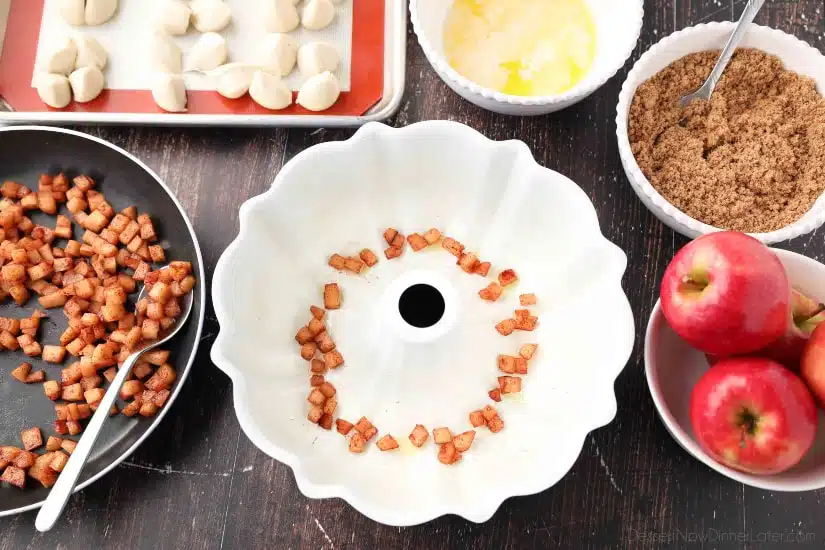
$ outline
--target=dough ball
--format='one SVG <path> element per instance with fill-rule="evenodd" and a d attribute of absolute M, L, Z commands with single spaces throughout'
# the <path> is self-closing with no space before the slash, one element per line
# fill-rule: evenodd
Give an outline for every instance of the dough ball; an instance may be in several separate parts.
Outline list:
<path fill-rule="evenodd" d="M 277 76 L 258 69 L 253 76 L 249 91 L 250 95 L 255 102 L 266 109 L 273 110 L 281 110 L 292 104 L 292 92 L 284 83 L 281 78 Z"/>
<path fill-rule="evenodd" d="M 85 24 L 91 26 L 96 26 L 104 24 L 113 17 L 118 7 L 118 0 L 86 0 L 85 5 Z"/>
<path fill-rule="evenodd" d="M 47 105 L 52 108 L 61 109 L 66 107 L 72 101 L 72 94 L 69 80 L 64 74 L 40 73 L 35 77 L 35 86 L 40 99 Z"/>
<path fill-rule="evenodd" d="M 203 71 L 210 71 L 222 65 L 226 62 L 228 55 L 228 49 L 226 41 L 221 35 L 213 32 L 209 32 L 201 35 L 189 54 L 189 65 L 191 68 Z"/>
<path fill-rule="evenodd" d="M 340 88 L 338 79 L 331 72 L 325 72 L 309 78 L 301 87 L 298 93 L 297 100 L 298 104 L 311 111 L 322 111 L 327 109 L 333 105 L 337 100 L 340 94 Z"/>
<path fill-rule="evenodd" d="M 263 43 L 263 53 L 261 63 L 264 70 L 277 76 L 284 77 L 291 73 L 296 63 L 299 47 L 298 41 L 293 37 L 289 35 L 280 33 L 274 33 L 266 36 Z"/>
<path fill-rule="evenodd" d="M 151 92 L 154 100 L 159 107 L 164 110 L 170 112 L 186 112 L 187 98 L 185 85 L 183 77 L 177 74 L 163 73 L 157 73 L 152 81 Z"/>
<path fill-rule="evenodd" d="M 43 72 L 57 74 L 61 74 L 67 76 L 74 70 L 77 54 L 77 47 L 73 39 L 69 37 L 64 37 L 52 46 L 46 58 L 44 59 L 40 68 Z"/>
<path fill-rule="evenodd" d="M 94 66 L 79 68 L 70 74 L 69 80 L 74 98 L 74 100 L 80 103 L 85 103 L 93 100 L 99 96 L 104 87 L 104 76 L 101 70 Z"/>
<path fill-rule="evenodd" d="M 309 0 L 303 7 L 301 15 L 301 23 L 303 27 L 309 30 L 320 30 L 326 28 L 332 22 L 335 17 L 336 11 L 335 7 L 330 0 Z"/>
<path fill-rule="evenodd" d="M 300 23 L 300 18 L 295 3 L 291 0 L 267 0 L 268 4 L 264 15 L 266 28 L 269 32 L 276 33 L 287 33 L 292 31 L 298 27 Z"/>
<path fill-rule="evenodd" d="M 219 32 L 225 29 L 231 21 L 232 16 L 230 7 L 223 0 L 195 0 L 191 5 L 191 18 L 193 26 L 200 32 Z"/>
<path fill-rule="evenodd" d="M 69 24 L 73 26 L 82 26 L 86 24 L 85 7 L 85 0 L 58 0 L 58 10 L 62 18 Z"/>
<path fill-rule="evenodd" d="M 162 0 L 158 7 L 157 18 L 158 28 L 173 36 L 178 36 L 185 35 L 188 30 L 192 13 L 191 7 L 182 0 Z"/>
<path fill-rule="evenodd" d="M 297 59 L 297 63 L 302 76 L 309 77 L 326 72 L 335 72 L 340 64 L 340 57 L 336 48 L 329 44 L 321 42 L 311 42 L 301 46 L 298 52 Z"/>
<path fill-rule="evenodd" d="M 80 68 L 93 66 L 102 70 L 106 67 L 108 59 L 107 53 L 103 46 L 94 38 L 83 34 L 78 34 L 74 39 L 77 49 L 77 55 L 75 63 L 75 69 Z"/>
<path fill-rule="evenodd" d="M 152 70 L 161 72 L 178 73 L 182 72 L 182 51 L 178 45 L 170 36 L 160 33 L 155 33 L 152 38 L 149 47 L 149 51 Z"/>
<path fill-rule="evenodd" d="M 217 82 L 216 91 L 221 95 L 230 99 L 236 99 L 241 97 L 246 94 L 249 90 L 256 67 L 243 63 L 231 63 L 221 67 L 217 72 L 216 76 Z"/>

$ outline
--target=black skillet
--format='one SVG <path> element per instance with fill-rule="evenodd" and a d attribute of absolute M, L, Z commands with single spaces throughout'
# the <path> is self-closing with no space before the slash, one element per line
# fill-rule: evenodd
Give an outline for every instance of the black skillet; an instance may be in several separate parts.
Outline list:
<path fill-rule="evenodd" d="M 134 204 L 139 211 L 151 214 L 159 236 L 167 250 L 167 259 L 189 260 L 198 279 L 192 313 L 181 333 L 167 347 L 172 353 L 172 361 L 178 373 L 178 378 L 167 405 L 153 418 L 128 418 L 122 415 L 109 418 L 79 481 L 77 491 L 103 476 L 135 450 L 161 420 L 180 390 L 194 359 L 204 320 L 206 287 L 201 254 L 193 228 L 177 199 L 152 170 L 125 151 L 100 139 L 74 131 L 43 127 L 0 127 L 0 181 L 12 180 L 36 190 L 39 174 L 64 172 L 68 175 L 87 174 L 94 178 L 107 200 L 117 211 Z M 39 425 L 45 438 L 53 434 L 54 404 L 45 396 L 41 384 L 24 385 L 11 378 L 9 372 L 25 360 L 33 363 L 33 370 L 45 369 L 48 379 L 59 379 L 61 366 L 46 364 L 39 359 L 27 359 L 22 352 L 0 351 L 0 445 L 22 446 L 19 431 Z M 39 507 L 48 491 L 30 477 L 24 490 L 0 483 L 0 518 Z M 61 309 L 48 310 L 49 318 L 42 321 L 39 342 L 55 344 L 68 323 Z M 27 317 L 38 303 L 33 297 L 25 307 L 18 307 L 10 299 L 0 304 L 0 317 Z M 34 222 L 54 228 L 55 217 L 39 213 L 29 214 Z M 75 239 L 80 240 L 80 229 L 75 226 Z"/>

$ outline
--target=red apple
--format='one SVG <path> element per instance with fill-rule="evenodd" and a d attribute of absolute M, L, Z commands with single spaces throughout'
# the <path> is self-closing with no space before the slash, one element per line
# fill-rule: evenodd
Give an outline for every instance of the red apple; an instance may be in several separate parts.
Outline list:
<path fill-rule="evenodd" d="M 721 360 L 706 372 L 692 390 L 690 405 L 690 414 L 693 431 L 700 446 L 718 462 L 735 469 L 755 474 L 775 474 L 786 470 L 799 462 L 813 443 L 818 421 L 816 405 L 812 396 L 800 378 L 777 362 L 765 358 L 747 357 Z"/>
<path fill-rule="evenodd" d="M 803 353 L 801 361 L 801 375 L 810 390 L 815 396 L 821 407 L 825 408 L 825 324 L 822 324 L 814 330 L 809 339 Z"/>
<path fill-rule="evenodd" d="M 665 270 L 661 286 L 661 300 L 663 313 L 671 328 L 686 342 L 703 352 L 724 357 L 747 354 L 763 348 L 784 334 L 790 318 L 791 288 L 783 266 L 777 257 L 761 242 L 742 233 L 726 231 L 704 235 L 689 243 L 678 252 Z"/>
<path fill-rule="evenodd" d="M 781 337 L 764 348 L 757 351 L 753 355 L 772 359 L 795 371 L 799 371 L 802 354 L 814 329 L 825 320 L 825 305 L 810 298 L 795 289 L 792 289 L 791 301 L 792 313 L 785 332 Z M 711 366 L 724 358 L 706 353 L 706 358 Z"/>
<path fill-rule="evenodd" d="M 813 331 L 825 318 L 825 305 L 819 303 L 796 290 L 792 290 L 792 316 L 785 333 L 778 339 L 756 353 L 760 356 L 772 359 L 781 363 L 790 369 L 799 370 L 803 352 Z"/>

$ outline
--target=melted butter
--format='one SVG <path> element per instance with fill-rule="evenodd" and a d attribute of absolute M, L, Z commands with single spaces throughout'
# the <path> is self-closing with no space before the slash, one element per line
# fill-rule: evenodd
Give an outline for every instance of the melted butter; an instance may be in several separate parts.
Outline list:
<path fill-rule="evenodd" d="M 485 87 L 509 94 L 523 96 L 555 95 L 571 88 L 584 78 L 592 65 L 596 49 L 596 26 L 585 0 L 454 0 L 447 17 L 444 30 L 444 44 L 447 60 L 454 69 L 467 78 Z"/>

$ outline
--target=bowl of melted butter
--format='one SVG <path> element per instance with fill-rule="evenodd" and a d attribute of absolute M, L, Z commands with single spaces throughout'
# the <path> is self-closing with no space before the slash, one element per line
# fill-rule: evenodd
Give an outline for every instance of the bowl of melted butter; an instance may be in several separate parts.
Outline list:
<path fill-rule="evenodd" d="M 576 103 L 600 87 L 622 67 L 634 48 L 640 34 L 643 12 L 641 0 L 441 0 L 411 0 L 410 9 L 414 29 L 427 58 L 441 78 L 455 91 L 467 100 L 486 109 L 505 114 L 534 115 L 549 113 Z"/>

